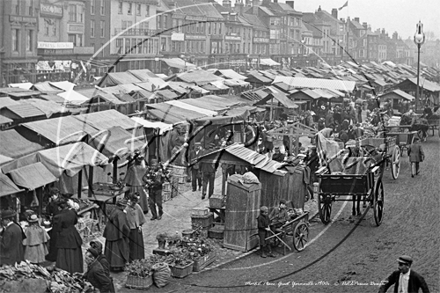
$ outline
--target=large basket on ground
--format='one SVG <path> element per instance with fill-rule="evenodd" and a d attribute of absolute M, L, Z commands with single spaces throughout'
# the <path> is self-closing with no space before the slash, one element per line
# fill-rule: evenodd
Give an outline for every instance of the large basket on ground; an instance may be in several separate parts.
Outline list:
<path fill-rule="evenodd" d="M 142 277 L 138 276 L 130 275 L 127 276 L 127 280 L 125 286 L 126 287 L 132 289 L 144 290 L 147 289 L 152 286 L 153 282 L 153 279 L 152 274 L 151 274 L 146 277 Z"/>

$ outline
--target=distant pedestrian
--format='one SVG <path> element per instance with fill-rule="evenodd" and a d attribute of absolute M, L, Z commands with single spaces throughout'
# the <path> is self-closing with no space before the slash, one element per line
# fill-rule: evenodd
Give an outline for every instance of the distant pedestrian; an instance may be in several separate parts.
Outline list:
<path fill-rule="evenodd" d="M 411 266 L 413 261 L 410 256 L 403 255 L 398 258 L 398 270 L 394 271 L 386 280 L 384 285 L 379 288 L 379 293 L 385 293 L 394 284 L 394 293 L 415 293 L 419 292 L 420 287 L 423 293 L 429 293 L 428 287 L 423 277 L 411 269 Z"/>
<path fill-rule="evenodd" d="M 409 160 L 411 164 L 411 176 L 418 175 L 420 172 L 419 168 L 420 162 L 423 162 L 425 155 L 421 144 L 420 143 L 420 139 L 416 137 L 414 140 L 414 142 L 408 150 L 407 152 L 409 157 Z M 415 169 L 413 172 L 412 166 L 413 162 L 415 165 Z M 414 173 L 415 170 L 415 174 Z"/>
<path fill-rule="evenodd" d="M 199 160 L 200 154 L 201 156 L 202 150 L 201 144 L 200 142 L 196 142 L 193 149 L 192 149 L 190 153 L 191 167 L 190 166 L 191 172 L 192 190 L 193 192 L 197 191 L 197 186 L 199 190 L 201 190 L 202 184 L 202 178 Z"/>
<path fill-rule="evenodd" d="M 14 222 L 13 219 L 16 215 L 16 212 L 11 210 L 4 210 L 0 212 L 1 223 L 3 227 L 3 230 L 0 235 L 0 265 L 14 265 L 15 263 L 19 263 L 24 260 L 24 252 L 22 243 L 25 236 L 21 227 L 21 226 Z"/>
<path fill-rule="evenodd" d="M 146 176 L 146 181 L 148 185 L 149 195 L 149 207 L 153 217 L 149 220 L 161 220 L 163 213 L 163 209 L 162 202 L 163 204 L 162 191 L 164 182 L 167 177 L 168 179 L 168 173 L 161 168 L 159 164 L 157 159 L 152 159 L 151 162 L 150 167 Z"/>
<path fill-rule="evenodd" d="M 38 222 L 39 220 L 36 214 L 31 214 L 27 219 L 29 225 L 26 229 L 25 233 L 26 237 L 23 241 L 24 248 L 25 246 L 24 258 L 32 263 L 38 264 L 45 261 L 45 257 L 48 253 L 47 243 L 50 238 L 48 234 L 45 229 L 40 226 Z"/>
<path fill-rule="evenodd" d="M 214 187 L 215 177 L 216 167 L 214 163 L 201 162 L 201 170 L 203 178 L 202 183 L 202 200 L 205 199 L 205 198 L 208 191 L 208 198 L 209 198 L 213 195 L 214 191 Z M 209 184 L 209 189 L 207 192 L 208 186 Z"/>
<path fill-rule="evenodd" d="M 110 214 L 109 218 L 103 233 L 103 237 L 106 239 L 105 246 L 105 255 L 110 265 L 110 270 L 123 270 L 125 265 L 129 260 L 129 228 L 127 220 L 127 216 L 124 211 L 124 209 L 128 202 L 124 199 L 119 199 L 116 204 L 115 208 L 113 210 Z"/>
<path fill-rule="evenodd" d="M 129 260 L 130 262 L 137 259 L 141 259 L 145 258 L 144 245 L 143 235 L 142 230 L 142 225 L 146 222 L 142 209 L 137 202 L 138 202 L 137 194 L 134 194 L 129 197 L 125 211 L 127 215 L 127 220 L 130 231 L 129 234 Z"/>

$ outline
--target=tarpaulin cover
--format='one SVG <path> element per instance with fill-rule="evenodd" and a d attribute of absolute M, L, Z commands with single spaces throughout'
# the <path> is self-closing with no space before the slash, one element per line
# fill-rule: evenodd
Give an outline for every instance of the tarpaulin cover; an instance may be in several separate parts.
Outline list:
<path fill-rule="evenodd" d="M 224 69 L 222 70 L 218 70 L 218 72 L 222 74 L 225 77 L 230 79 L 245 80 L 247 77 L 238 73 L 231 69 Z"/>
<path fill-rule="evenodd" d="M 70 90 L 65 92 L 57 94 L 59 96 L 65 99 L 66 102 L 73 105 L 81 105 L 87 103 L 90 99 L 79 93 L 73 90 Z"/>
<path fill-rule="evenodd" d="M 74 118 L 84 124 L 87 124 L 94 128 L 101 130 L 107 129 L 115 126 L 119 126 L 127 130 L 136 128 L 135 122 L 125 115 L 113 109 L 110 110 L 102 111 L 87 114 L 75 115 Z"/>
<path fill-rule="evenodd" d="M 159 132 L 161 136 L 164 133 L 173 129 L 173 124 L 171 124 L 160 122 L 149 121 L 140 117 L 131 117 L 131 119 L 135 121 L 137 124 L 141 125 L 146 128 L 150 128 L 155 129 L 159 128 L 160 129 Z"/>
<path fill-rule="evenodd" d="M 12 83 L 7 86 L 14 88 L 19 88 L 27 90 L 28 90 L 34 85 L 31 83 Z"/>
<path fill-rule="evenodd" d="M 99 83 L 100 86 L 105 85 L 109 86 L 121 84 L 129 84 L 142 82 L 142 80 L 131 74 L 127 72 L 111 72 L 113 73 L 108 73 Z"/>
<path fill-rule="evenodd" d="M 356 85 L 355 81 L 339 80 L 315 78 L 291 77 L 281 76 L 277 76 L 273 82 L 273 84 L 282 82 L 290 86 L 291 89 L 298 88 L 316 88 L 327 89 L 334 90 L 332 89 L 349 92 L 353 91 Z"/>
<path fill-rule="evenodd" d="M 0 153 L 0 165 L 13 161 L 13 158 L 11 158 L 7 156 L 1 155 Z"/>
<path fill-rule="evenodd" d="M 47 82 L 43 82 L 34 84 L 32 88 L 41 92 L 46 93 L 56 93 L 64 91 L 59 89 L 53 86 L 48 82 L 46 81 Z"/>
<path fill-rule="evenodd" d="M 148 109 L 148 113 L 156 117 L 159 121 L 172 124 L 182 122 L 187 120 L 187 119 L 191 120 L 207 116 L 195 111 L 188 110 L 175 106 L 163 103 L 158 104 L 147 104 Z"/>
<path fill-rule="evenodd" d="M 141 149 L 145 145 L 145 141 L 135 137 L 135 135 L 125 130 L 119 126 L 114 126 L 116 127 L 109 128 L 107 133 L 105 132 L 98 136 L 93 138 L 89 144 L 94 148 L 98 150 L 107 157 L 111 157 L 116 156 L 120 158 L 130 153 L 133 153 L 135 149 Z"/>
<path fill-rule="evenodd" d="M 16 185 L 32 190 L 56 181 L 58 179 L 40 162 L 32 164 L 13 170 L 9 173 L 13 180 Z"/>
<path fill-rule="evenodd" d="M 32 98 L 30 99 L 20 100 L 20 103 L 25 104 L 31 104 L 35 107 L 37 108 L 45 114 L 47 118 L 50 118 L 53 114 L 58 113 L 65 113 L 70 111 L 66 108 L 54 102 L 41 99 L 38 99 Z"/>
<path fill-rule="evenodd" d="M 165 103 L 170 105 L 179 107 L 183 109 L 192 111 L 200 113 L 207 116 L 214 116 L 218 114 L 217 112 L 209 110 L 203 107 L 199 107 L 185 103 L 183 99 L 182 101 L 172 100 L 174 101 L 169 101 L 165 102 Z"/>
<path fill-rule="evenodd" d="M 187 62 L 179 58 L 170 58 L 168 59 L 160 59 L 163 61 L 170 67 L 187 70 L 190 69 L 195 69 L 196 67 L 194 64 Z"/>
<path fill-rule="evenodd" d="M 212 95 L 208 95 L 199 98 L 189 99 L 185 99 L 181 100 L 181 102 L 192 105 L 198 107 L 208 109 L 214 111 L 219 111 L 228 109 L 231 107 L 238 105 L 242 103 L 250 103 L 246 99 L 237 98 L 233 96 L 223 97 Z"/>
<path fill-rule="evenodd" d="M 15 130 L 11 129 L 11 130 L 0 131 L 0 154 L 9 157 L 14 158 L 18 158 L 23 156 L 37 151 L 43 149 L 43 146 L 39 145 L 39 144 L 28 141 Z"/>
<path fill-rule="evenodd" d="M 265 59 L 260 59 L 260 64 L 262 65 L 273 66 L 277 66 L 281 65 L 281 64 L 269 58 Z"/>
<path fill-rule="evenodd" d="M 65 145 L 50 149 L 45 150 L 38 152 L 40 161 L 57 177 L 60 177 L 62 172 L 66 170 L 66 174 L 71 177 L 75 175 L 85 166 L 99 166 L 108 164 L 108 158 L 90 146 L 83 142 L 79 142 L 77 143 Z"/>
<path fill-rule="evenodd" d="M 52 86 L 57 88 L 61 90 L 68 91 L 69 91 L 73 90 L 76 85 L 75 84 L 68 81 L 62 81 L 60 82 L 49 82 Z"/>
<path fill-rule="evenodd" d="M 0 174 L 0 197 L 6 196 L 8 195 L 17 193 L 23 191 L 15 185 L 7 176 L 1 173 Z"/>
<path fill-rule="evenodd" d="M 195 83 L 200 86 L 200 85 L 204 85 L 210 82 L 221 80 L 223 80 L 224 79 L 212 73 L 204 70 L 196 70 L 198 71 L 186 72 L 179 75 L 178 74 L 178 79 L 188 83 Z"/>
<path fill-rule="evenodd" d="M 62 117 L 50 119 L 31 122 L 21 124 L 25 127 L 44 137 L 50 141 L 57 144 L 59 142 L 63 139 L 63 142 L 66 143 L 75 141 L 86 134 L 94 134 L 98 132 L 98 129 L 89 125 L 89 124 L 82 122 L 79 119 L 73 118 L 77 116 L 66 116 Z"/>

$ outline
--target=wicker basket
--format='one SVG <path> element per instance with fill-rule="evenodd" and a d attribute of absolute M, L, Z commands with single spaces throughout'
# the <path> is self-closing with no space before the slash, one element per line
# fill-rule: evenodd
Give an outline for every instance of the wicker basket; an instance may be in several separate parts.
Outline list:
<path fill-rule="evenodd" d="M 147 289 L 152 286 L 153 282 L 153 278 L 151 273 L 150 275 L 146 277 L 142 277 L 130 275 L 127 276 L 127 280 L 125 285 L 127 288 L 134 289 Z"/>
<path fill-rule="evenodd" d="M 184 278 L 192 273 L 193 269 L 194 262 L 192 260 L 188 265 L 184 266 L 174 266 L 170 267 L 171 269 L 171 273 L 172 277 L 180 278 Z"/>

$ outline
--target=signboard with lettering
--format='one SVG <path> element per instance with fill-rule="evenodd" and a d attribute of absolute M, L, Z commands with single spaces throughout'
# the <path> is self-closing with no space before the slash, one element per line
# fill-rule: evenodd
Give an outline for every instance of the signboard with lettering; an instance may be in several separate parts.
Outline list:
<path fill-rule="evenodd" d="M 174 31 L 171 35 L 171 40 L 174 41 L 184 41 L 185 39 L 185 34 L 183 33 L 174 33 Z"/>
<path fill-rule="evenodd" d="M 73 43 L 71 42 L 38 42 L 37 48 L 40 49 L 73 49 Z"/>
<path fill-rule="evenodd" d="M 73 49 L 38 49 L 38 55 L 43 56 L 60 55 L 71 55 L 74 53 Z"/>
<path fill-rule="evenodd" d="M 225 36 L 225 40 L 232 41 L 241 41 L 241 37 L 235 36 Z"/>
<path fill-rule="evenodd" d="M 17 16 L 13 15 L 9 15 L 9 18 L 10 22 L 24 22 L 32 24 L 34 24 L 38 21 L 37 20 L 35 17 Z"/>
<path fill-rule="evenodd" d="M 84 25 L 82 24 L 68 24 L 67 32 L 68 31 L 70 33 L 76 33 L 76 32 L 80 33 L 84 33 Z"/>
<path fill-rule="evenodd" d="M 269 39 L 267 38 L 262 38 L 254 37 L 254 42 L 257 43 L 269 43 Z"/>
<path fill-rule="evenodd" d="M 202 35 L 188 35 L 188 33 L 185 37 L 186 40 L 206 40 L 206 36 Z"/>
<path fill-rule="evenodd" d="M 41 3 L 40 6 L 40 12 L 41 16 L 49 17 L 62 18 L 63 16 L 63 7 L 61 6 L 49 4 Z"/>

